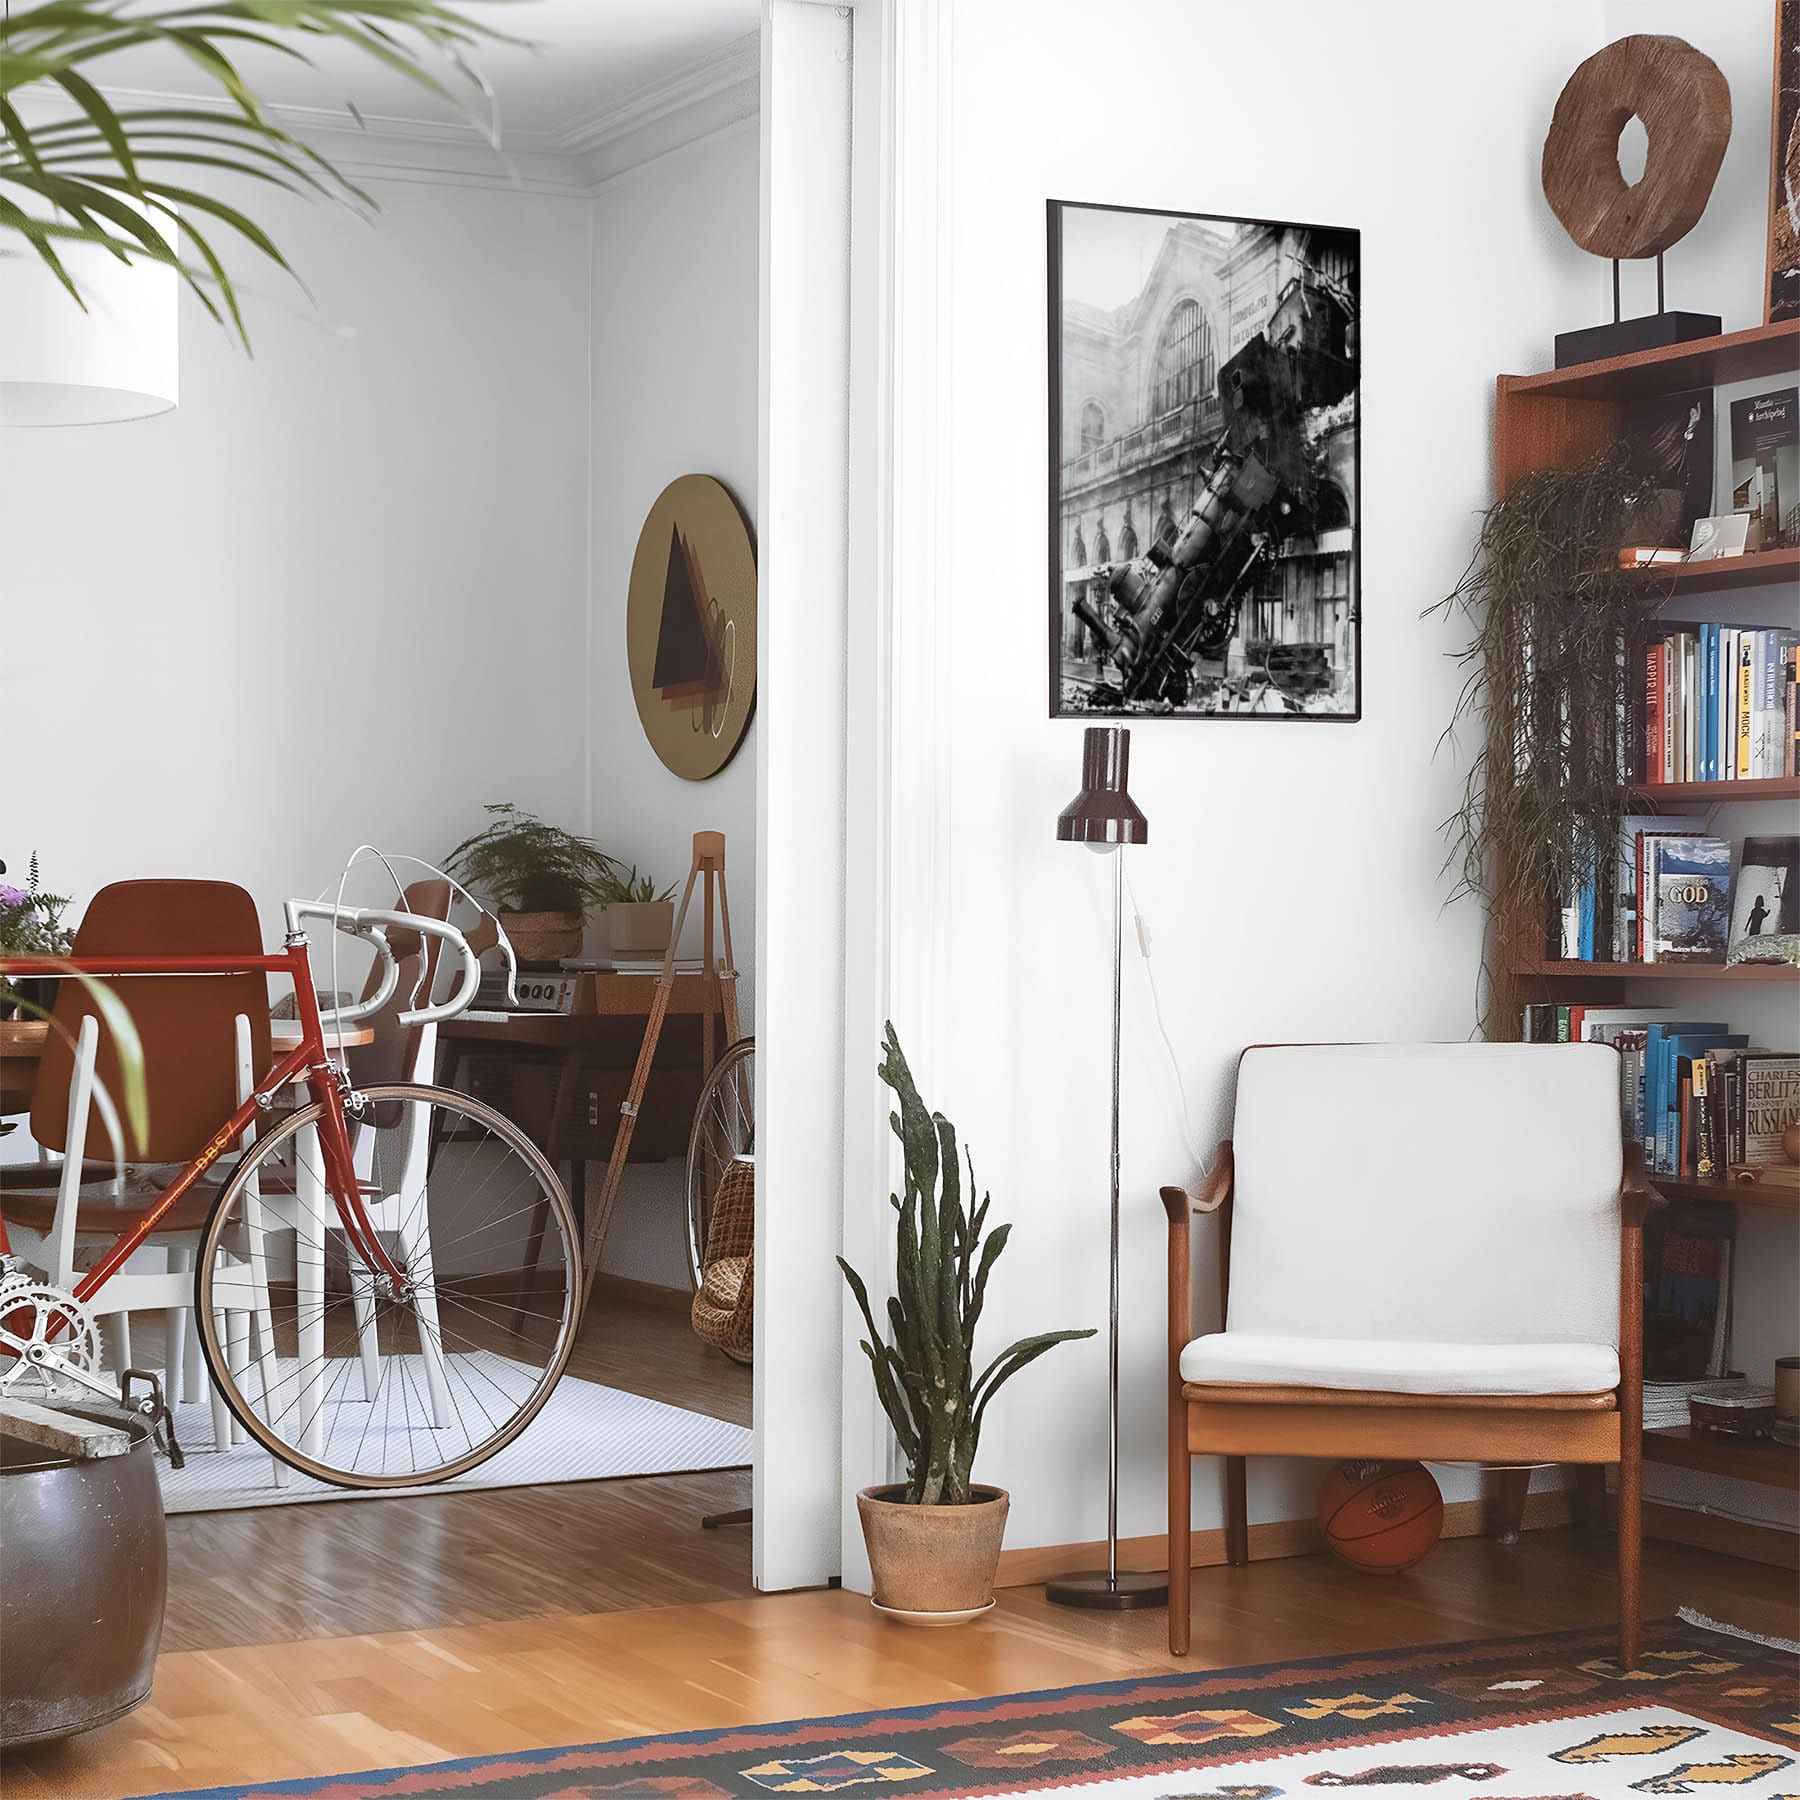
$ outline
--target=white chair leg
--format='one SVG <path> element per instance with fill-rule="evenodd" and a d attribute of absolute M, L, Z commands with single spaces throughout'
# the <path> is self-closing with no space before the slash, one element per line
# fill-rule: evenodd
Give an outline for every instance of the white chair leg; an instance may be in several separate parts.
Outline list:
<path fill-rule="evenodd" d="M 187 1357 L 187 1339 L 193 1307 L 189 1306 L 171 1306 L 164 1311 L 164 1390 L 167 1403 L 172 1409 L 183 1396 Z M 172 1243 L 166 1251 L 168 1272 L 174 1277 L 192 1271 L 195 1259 L 194 1251 L 186 1245 Z"/>
<path fill-rule="evenodd" d="M 214 1447 L 219 1453 L 227 1453 L 232 1448 L 234 1421 L 221 1389 L 216 1382 L 209 1382 L 207 1388 L 213 1427 Z M 214 1311 L 214 1336 L 217 1343 L 226 1346 L 229 1342 L 229 1316 L 222 1308 Z"/>
<path fill-rule="evenodd" d="M 182 1314 L 183 1351 L 181 1400 L 186 1404 L 197 1404 L 202 1400 L 205 1386 L 205 1364 L 199 1338 L 197 1310 L 190 1305 Z"/>
<path fill-rule="evenodd" d="M 299 1376 L 298 1412 L 303 1453 L 319 1459 L 324 1443 L 325 1425 L 322 1417 L 325 1337 L 324 1318 L 324 1251 L 326 1214 L 329 1204 L 320 1174 L 320 1150 L 315 1129 L 302 1131 L 296 1159 L 297 1221 L 296 1246 Z"/>
<path fill-rule="evenodd" d="M 365 1400 L 373 1405 L 380 1387 L 381 1373 L 373 1273 L 354 1247 L 346 1240 L 350 1269 L 350 1277 Z"/>
<path fill-rule="evenodd" d="M 113 1375 L 120 1375 L 132 1366 L 132 1344 L 129 1313 L 121 1312 L 104 1317 L 100 1322 L 104 1348 L 103 1353 Z"/>
<path fill-rule="evenodd" d="M 403 1201 L 396 1207 L 402 1223 L 397 1234 L 401 1263 L 412 1274 L 417 1286 L 413 1302 L 417 1318 L 425 1375 L 434 1426 L 441 1428 L 451 1425 L 452 1417 L 435 1286 L 428 1218 L 423 1203 L 409 1209 Z"/>
<path fill-rule="evenodd" d="M 247 1387 L 250 1364 L 250 1312 L 234 1307 L 225 1313 L 227 1363 L 233 1382 L 241 1392 Z M 240 1420 L 233 1413 L 230 1424 L 231 1441 L 235 1444 L 247 1442 L 248 1436 Z"/>

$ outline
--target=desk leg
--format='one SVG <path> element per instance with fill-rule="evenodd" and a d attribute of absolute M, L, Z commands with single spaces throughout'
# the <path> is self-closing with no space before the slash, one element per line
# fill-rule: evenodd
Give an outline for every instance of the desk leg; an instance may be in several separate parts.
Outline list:
<path fill-rule="evenodd" d="M 315 1129 L 309 1125 L 302 1131 L 296 1160 L 298 1217 L 296 1234 L 297 1328 L 300 1375 L 299 1409 L 302 1428 L 300 1449 L 310 1458 L 321 1459 L 325 1428 L 322 1414 L 325 1338 L 324 1249 L 328 1201 L 322 1176 L 321 1152 Z"/>

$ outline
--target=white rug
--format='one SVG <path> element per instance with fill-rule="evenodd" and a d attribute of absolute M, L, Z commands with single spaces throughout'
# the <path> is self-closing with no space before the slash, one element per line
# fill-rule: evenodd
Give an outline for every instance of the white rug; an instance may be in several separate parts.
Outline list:
<path fill-rule="evenodd" d="M 374 1492 L 333 1487 L 288 1469 L 284 1486 L 275 1485 L 269 1453 L 248 1439 L 224 1454 L 215 1449 L 210 1405 L 204 1400 L 175 1408 L 176 1434 L 187 1461 L 179 1472 L 157 1457 L 166 1511 L 170 1514 L 334 1500 L 354 1500 L 746 1467 L 752 1459 L 752 1432 L 747 1428 L 585 1380 L 565 1376 L 527 1430 L 503 1451 L 471 1472 L 448 1482 Z M 367 1454 L 364 1466 L 380 1466 L 380 1457 Z"/>

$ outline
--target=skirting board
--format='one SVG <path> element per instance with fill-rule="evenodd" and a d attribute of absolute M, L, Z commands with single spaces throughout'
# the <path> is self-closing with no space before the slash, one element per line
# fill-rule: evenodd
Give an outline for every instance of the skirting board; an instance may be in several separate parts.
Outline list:
<path fill-rule="evenodd" d="M 1106 1547 L 1103 1542 L 1002 1551 L 996 1576 L 997 1587 L 1034 1585 L 1069 1571 L 1104 1565 Z M 1315 1553 L 1325 1547 L 1317 1525 L 1311 1518 L 1252 1523 L 1248 1536 L 1252 1561 Z M 1566 1491 L 1554 1490 L 1528 1494 L 1522 1517 L 1522 1529 L 1541 1529 L 1567 1524 L 1571 1517 L 1571 1497 Z M 1168 1566 L 1166 1533 L 1120 1540 L 1119 1565 L 1128 1570 L 1161 1570 Z M 1489 1528 L 1487 1504 L 1481 1499 L 1469 1499 L 1445 1505 L 1443 1538 L 1478 1536 Z M 1192 1567 L 1211 1567 L 1226 1562 L 1223 1528 L 1212 1528 L 1192 1533 Z"/>

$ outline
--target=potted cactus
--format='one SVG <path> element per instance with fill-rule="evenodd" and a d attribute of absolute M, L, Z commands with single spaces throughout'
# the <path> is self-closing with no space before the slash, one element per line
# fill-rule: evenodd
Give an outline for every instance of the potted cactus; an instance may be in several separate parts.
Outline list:
<path fill-rule="evenodd" d="M 991 1196 L 974 1205 L 973 1163 L 960 1163 L 955 1128 L 942 1115 L 926 1110 L 890 1022 L 878 1072 L 899 1101 L 890 1123 L 903 1148 L 905 1194 L 889 1196 L 897 1217 L 896 1293 L 886 1303 L 891 1335 L 885 1340 L 875 1320 L 865 1283 L 841 1256 L 837 1259 L 869 1329 L 863 1344 L 880 1398 L 908 1467 L 905 1483 L 863 1489 L 857 1496 L 878 1609 L 912 1624 L 954 1624 L 975 1616 L 993 1603 L 993 1583 L 1009 1503 L 1005 1490 L 973 1484 L 972 1469 L 987 1405 L 1006 1380 L 1060 1342 L 1092 1336 L 1092 1330 L 1062 1330 L 1020 1339 L 976 1371 L 974 1339 L 992 1269 L 1010 1234 L 1010 1222 L 984 1234 Z"/>

